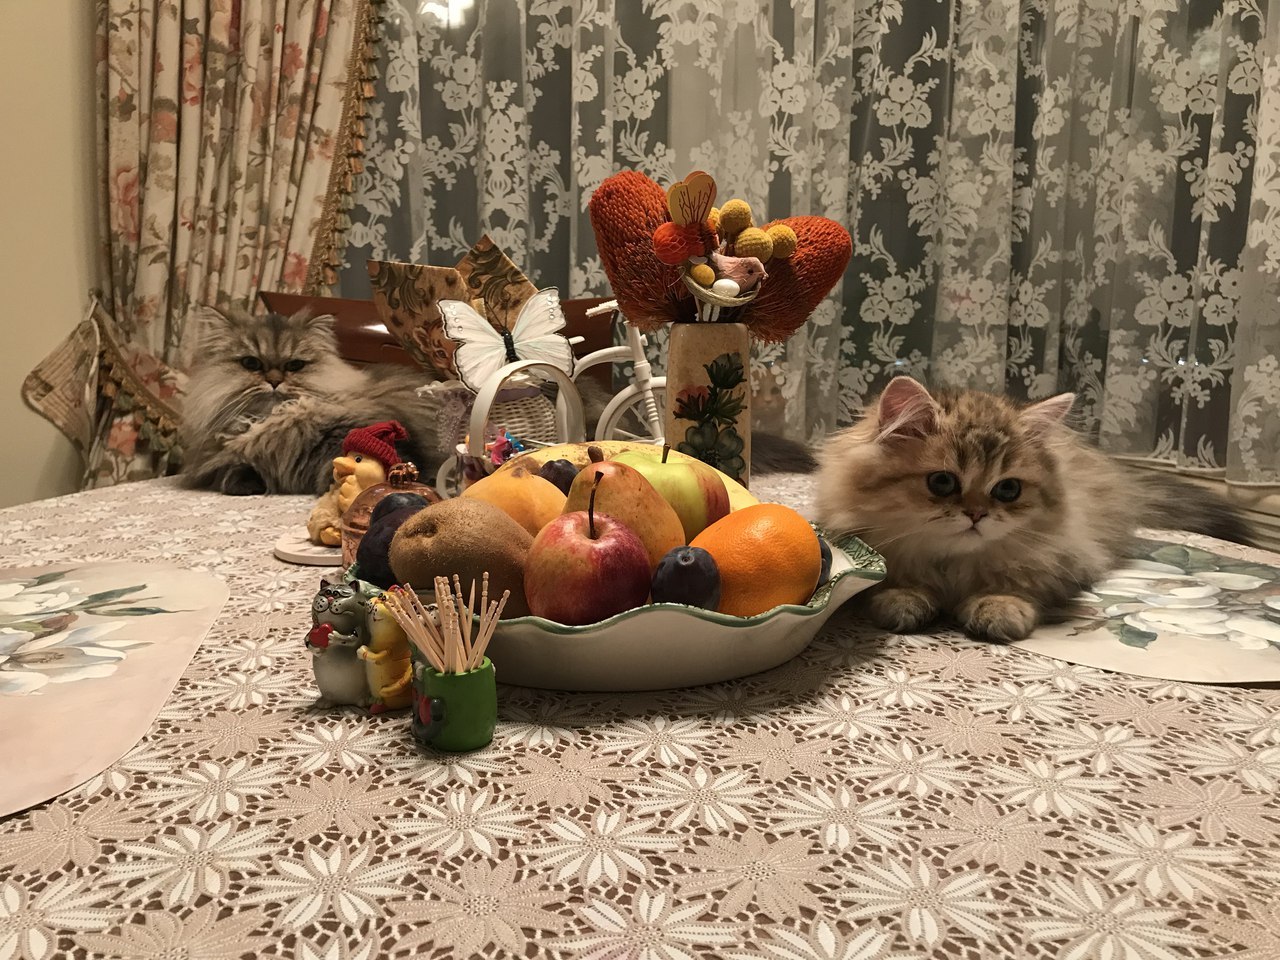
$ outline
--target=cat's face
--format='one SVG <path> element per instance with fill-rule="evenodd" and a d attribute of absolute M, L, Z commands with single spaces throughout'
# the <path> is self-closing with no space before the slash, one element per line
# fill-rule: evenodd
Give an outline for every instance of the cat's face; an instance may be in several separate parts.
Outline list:
<path fill-rule="evenodd" d="M 1070 409 L 1070 396 L 1022 409 L 1001 398 L 976 392 L 931 395 L 914 380 L 895 379 L 865 422 L 830 442 L 846 448 L 833 450 L 824 468 L 823 488 L 824 512 L 844 509 L 842 527 L 860 528 L 874 547 L 902 540 L 940 554 L 965 554 L 983 550 L 1017 533 L 1023 547 L 1049 535 L 1064 494 L 1052 429 Z"/>
<path fill-rule="evenodd" d="M 212 314 L 206 317 L 199 363 L 202 370 L 215 372 L 229 392 L 251 395 L 264 402 L 276 402 L 315 392 L 330 365 L 337 360 L 332 329 L 332 317 L 309 317 L 303 314 L 287 317 L 277 314 L 258 317 Z"/>

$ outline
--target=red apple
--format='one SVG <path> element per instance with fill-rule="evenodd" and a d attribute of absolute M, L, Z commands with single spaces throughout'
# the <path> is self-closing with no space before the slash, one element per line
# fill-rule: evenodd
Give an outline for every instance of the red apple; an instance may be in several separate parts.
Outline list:
<path fill-rule="evenodd" d="M 636 533 L 610 515 L 595 512 L 595 493 L 603 477 L 595 478 L 587 510 L 566 513 L 548 523 L 534 539 L 526 558 L 524 588 L 531 614 L 565 625 L 588 625 L 644 604 L 649 595 L 651 566 L 647 549 Z"/>
<path fill-rule="evenodd" d="M 634 533 L 645 546 L 649 558 L 651 575 L 663 557 L 672 549 L 686 543 L 684 529 L 679 516 L 656 489 L 640 472 L 629 466 L 615 461 L 590 462 L 574 479 L 562 512 L 566 514 L 587 509 L 590 497 L 594 495 L 598 477 L 605 478 L 596 501 L 599 510 L 620 522 Z"/>

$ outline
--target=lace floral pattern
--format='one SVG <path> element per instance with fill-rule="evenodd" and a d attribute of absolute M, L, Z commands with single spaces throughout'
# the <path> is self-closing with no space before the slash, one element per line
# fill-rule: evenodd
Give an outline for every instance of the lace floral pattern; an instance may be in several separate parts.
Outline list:
<path fill-rule="evenodd" d="M 1232 481 L 1275 484 L 1280 478 L 1280 420 L 1269 416 L 1280 391 L 1280 33 L 1275 6 L 1252 0 L 1092 0 L 1088 2 L 842 0 L 826 3 L 521 0 L 429 5 L 389 0 L 368 138 L 370 162 L 359 179 L 342 282 L 348 296 L 366 295 L 366 258 L 451 264 L 475 236 L 487 231 L 543 286 L 557 285 L 570 296 L 605 295 L 606 283 L 585 210 L 592 190 L 617 169 L 638 169 L 664 183 L 701 168 L 767 218 L 813 212 L 849 225 L 855 252 L 843 282 L 788 343 L 756 347 L 751 362 L 756 428 L 818 438 L 849 422 L 897 372 L 1034 399 L 1068 388 L 1080 394 L 1082 423 L 1113 453 L 1155 458 L 1195 469 L 1222 469 Z M 661 365 L 665 331 L 650 338 Z"/>
<path fill-rule="evenodd" d="M 0 822 L 0 958 L 196 956 L 229 960 L 246 955 L 348 960 L 420 957 L 834 958 L 947 957 L 1270 958 L 1280 954 L 1280 800 L 1280 695 L 1275 690 L 1209 687 L 1117 675 L 941 634 L 904 638 L 879 636 L 843 612 L 799 658 L 769 673 L 713 687 L 650 694 L 560 695 L 503 687 L 495 743 L 476 754 L 436 758 L 415 752 L 403 718 L 310 710 L 316 692 L 301 641 L 319 571 L 274 561 L 270 544 L 310 506 L 304 498 L 221 498 L 154 481 L 0 511 L 0 557 L 7 564 L 162 557 L 227 578 L 232 597 L 147 737 L 116 765 L 51 803 Z M 808 479 L 774 478 L 759 493 L 799 505 L 811 496 Z M 1188 539 L 1243 564 L 1270 564 L 1266 553 Z"/>

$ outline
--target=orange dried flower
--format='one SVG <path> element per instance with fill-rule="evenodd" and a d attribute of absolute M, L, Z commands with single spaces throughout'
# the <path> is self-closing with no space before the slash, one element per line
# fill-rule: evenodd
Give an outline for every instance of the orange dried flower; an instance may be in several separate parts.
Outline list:
<path fill-rule="evenodd" d="M 846 229 L 831 219 L 812 216 L 790 217 L 767 225 L 765 231 L 777 223 L 790 227 L 796 236 L 796 249 L 789 259 L 772 259 L 767 266 L 768 276 L 743 320 L 755 338 L 767 342 L 784 342 L 803 324 L 841 278 L 851 258 L 852 242 Z"/>
<path fill-rule="evenodd" d="M 653 237 L 654 253 L 661 262 L 676 267 L 693 256 L 701 256 L 704 252 L 704 243 L 702 237 L 702 229 L 696 224 L 681 227 L 673 222 L 662 223 L 654 232 Z"/>
<path fill-rule="evenodd" d="M 653 235 L 660 225 L 669 221 L 666 191 L 644 174 L 634 171 L 623 171 L 608 178 L 593 192 L 588 208 L 604 271 L 621 309 L 631 323 L 649 333 L 669 322 L 694 318 L 694 306 L 675 266 L 664 264 L 654 254 Z"/>

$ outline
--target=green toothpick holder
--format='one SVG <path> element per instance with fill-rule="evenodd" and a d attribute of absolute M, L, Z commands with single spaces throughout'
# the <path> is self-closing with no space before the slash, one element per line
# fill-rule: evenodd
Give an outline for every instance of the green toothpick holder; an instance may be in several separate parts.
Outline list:
<path fill-rule="evenodd" d="M 492 742 L 497 720 L 496 674 L 493 664 L 486 656 L 479 667 L 463 673 L 439 673 L 414 649 L 412 734 L 421 745 L 437 750 L 451 752 L 466 752 L 480 749 Z"/>

